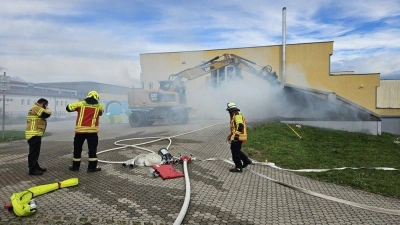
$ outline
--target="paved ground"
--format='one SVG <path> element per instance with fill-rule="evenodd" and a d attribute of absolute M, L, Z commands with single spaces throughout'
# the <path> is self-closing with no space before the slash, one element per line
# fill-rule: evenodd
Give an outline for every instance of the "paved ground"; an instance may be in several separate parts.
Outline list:
<path fill-rule="evenodd" d="M 228 172 L 229 164 L 223 161 L 203 161 L 202 159 L 217 157 L 230 159 L 229 145 L 225 141 L 229 124 L 227 122 L 214 126 L 220 121 L 196 121 L 185 125 L 171 126 L 160 124 L 143 128 L 132 128 L 127 124 L 101 125 L 99 152 L 117 147 L 114 143 L 119 140 L 142 137 L 169 137 L 185 133 L 184 135 L 174 137 L 169 150 L 174 156 L 191 154 L 198 159 L 187 164 L 191 187 L 190 204 L 182 224 L 372 224 L 399 224 L 400 216 L 376 212 L 309 195 L 272 181 L 266 177 L 319 193 L 356 203 L 393 210 L 400 210 L 400 201 L 392 198 L 385 197 L 330 184 L 319 182 L 284 171 L 261 165 L 252 165 L 241 174 Z M 79 179 L 79 186 L 57 190 L 37 197 L 38 212 L 31 217 L 18 217 L 4 209 L 0 212 L 0 224 L 173 224 L 183 205 L 185 193 L 185 179 L 181 178 L 165 180 L 152 177 L 149 167 L 124 168 L 121 163 L 111 163 L 126 160 L 142 153 L 147 153 L 142 150 L 131 148 L 120 149 L 99 154 L 99 158 L 110 163 L 99 163 L 103 170 L 97 173 L 86 174 L 87 160 L 86 147 L 83 154 L 81 172 L 72 172 L 68 170 L 72 158 L 73 121 L 49 123 L 48 130 L 54 134 L 43 139 L 40 163 L 49 170 L 42 176 L 31 176 L 27 174 L 27 143 L 23 141 L 0 144 L 0 198 L 2 203 L 8 203 L 12 193 L 22 191 L 34 186 L 56 182 L 75 177 Z M 166 147 L 169 143 L 164 141 L 140 146 L 157 152 L 161 147 Z M 136 144 L 153 139 L 127 140 L 122 143 Z M 6 126 L 6 129 L 21 129 L 21 126 Z M 183 165 L 179 164 L 174 167 L 183 173 Z"/>

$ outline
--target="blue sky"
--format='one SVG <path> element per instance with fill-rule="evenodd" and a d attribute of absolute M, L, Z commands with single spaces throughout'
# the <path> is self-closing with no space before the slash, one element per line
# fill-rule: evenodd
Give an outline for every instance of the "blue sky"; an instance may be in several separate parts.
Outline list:
<path fill-rule="evenodd" d="M 331 58 L 331 71 L 353 71 L 357 73 L 381 73 L 381 80 L 396 75 L 400 78 L 400 0 L 289 0 L 283 1 L 263 0 L 197 1 L 187 0 L 139 1 L 129 0 L 63 0 L 43 1 L 19 0 L 0 0 L 2 10 L 0 14 L 0 76 L 4 72 L 13 77 L 18 77 L 29 82 L 93 81 L 128 86 L 139 81 L 140 72 L 139 53 L 186 51 L 276 45 L 282 44 L 282 8 L 286 6 L 287 44 L 334 41 L 334 52 Z"/>

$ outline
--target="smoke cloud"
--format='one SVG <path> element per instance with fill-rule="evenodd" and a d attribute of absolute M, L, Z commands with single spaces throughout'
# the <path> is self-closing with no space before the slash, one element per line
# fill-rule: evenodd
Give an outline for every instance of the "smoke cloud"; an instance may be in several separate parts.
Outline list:
<path fill-rule="evenodd" d="M 350 103 L 331 92 L 327 91 L 325 92 L 308 89 L 307 87 L 297 87 L 288 85 L 283 88 L 279 86 L 273 86 L 266 81 L 259 78 L 253 79 L 236 80 L 216 88 L 209 87 L 198 89 L 190 95 L 188 95 L 188 101 L 189 105 L 195 108 L 200 118 L 209 119 L 227 119 L 228 115 L 226 111 L 226 106 L 228 102 L 234 102 L 244 115 L 248 121 L 267 120 L 275 119 L 284 120 L 351 120 L 369 120 L 371 119 L 368 113 L 359 109 Z M 305 86 L 305 79 L 299 78 Z M 297 73 L 298 77 L 304 75 Z"/>

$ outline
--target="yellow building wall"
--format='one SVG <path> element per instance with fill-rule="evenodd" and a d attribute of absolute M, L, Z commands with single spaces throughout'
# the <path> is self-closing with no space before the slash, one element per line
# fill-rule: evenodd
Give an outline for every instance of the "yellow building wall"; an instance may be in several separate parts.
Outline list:
<path fill-rule="evenodd" d="M 325 42 L 294 44 L 286 45 L 286 75 L 283 82 L 287 84 L 324 91 L 334 92 L 342 97 L 378 114 L 391 115 L 400 115 L 400 110 L 386 109 L 381 109 L 377 108 L 377 90 L 380 85 L 380 73 L 368 74 L 354 74 L 330 75 L 330 57 L 333 53 L 333 41 Z M 159 53 L 140 54 L 141 69 L 141 80 L 144 84 L 145 89 L 149 89 L 149 83 L 153 82 L 153 89 L 158 89 L 159 85 L 158 80 L 167 80 L 168 76 L 198 65 L 217 56 L 227 53 L 232 53 L 255 62 L 263 66 L 270 65 L 277 74 L 282 83 L 282 45 L 276 45 L 274 46 L 266 46 L 242 48 L 222 49 L 198 51 Z M 206 83 L 206 78 L 211 74 L 207 74 L 187 83 L 187 96 L 195 95 L 195 92 L 198 87 L 205 87 Z M 193 106 L 193 103 L 188 100 L 188 106 Z M 248 77 L 244 79 L 253 79 Z"/>
<path fill-rule="evenodd" d="M 308 87 L 323 90 L 328 88 L 329 84 L 325 78 L 329 76 L 330 66 L 330 55 L 332 55 L 333 47 L 333 42 L 324 42 L 320 43 L 299 44 L 289 45 L 286 46 L 286 83 L 298 86 L 304 87 Z M 278 54 L 277 57 L 281 57 Z"/>
<path fill-rule="evenodd" d="M 356 74 L 354 75 L 339 75 L 335 76 L 331 75 L 326 79 L 329 83 L 326 85 L 332 90 L 339 95 L 355 103 L 376 113 L 377 113 L 376 106 L 376 89 L 380 83 L 380 74 Z"/>

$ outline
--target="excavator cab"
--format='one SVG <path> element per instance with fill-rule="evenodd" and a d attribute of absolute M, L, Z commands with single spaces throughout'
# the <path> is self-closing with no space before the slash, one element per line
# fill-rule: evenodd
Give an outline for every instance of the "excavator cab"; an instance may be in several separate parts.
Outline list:
<path fill-rule="evenodd" d="M 179 104 L 186 104 L 186 85 L 184 81 L 179 81 L 177 85 L 175 87 L 174 92 L 178 93 L 179 99 Z M 160 86 L 159 89 L 166 92 L 170 91 L 171 85 L 173 85 L 174 81 L 172 80 L 167 80 L 163 81 L 159 81 Z"/>

